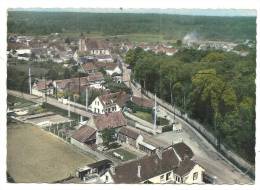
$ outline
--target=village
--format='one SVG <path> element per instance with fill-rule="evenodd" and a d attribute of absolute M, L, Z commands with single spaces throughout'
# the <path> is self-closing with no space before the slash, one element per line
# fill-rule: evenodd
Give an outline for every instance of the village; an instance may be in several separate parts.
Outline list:
<path fill-rule="evenodd" d="M 228 166 L 225 159 L 217 153 L 208 142 L 184 121 L 176 115 L 175 108 L 171 105 L 165 107 L 157 96 L 148 92 L 144 93 L 141 85 L 131 79 L 131 67 L 124 62 L 124 54 L 131 49 L 139 48 L 159 54 L 163 54 L 173 57 L 180 47 L 174 47 L 166 43 L 140 43 L 120 42 L 110 39 L 89 38 L 82 33 L 78 38 L 63 38 L 58 32 L 48 36 L 41 36 L 35 37 L 10 35 L 8 39 L 8 58 L 11 64 L 19 62 L 31 62 L 28 66 L 28 83 L 29 93 L 12 90 L 8 90 L 8 118 L 16 122 L 36 126 L 45 134 L 51 134 L 51 138 L 57 138 L 73 149 L 87 155 L 91 155 L 92 161 L 86 164 L 82 163 L 74 167 L 64 179 L 58 179 L 54 180 L 64 183 L 165 183 L 188 184 L 223 183 L 240 179 L 244 174 L 236 170 L 232 164 Z M 76 75 L 70 78 L 53 80 L 45 76 L 35 77 L 31 68 L 34 62 L 39 63 L 50 61 L 70 70 L 76 66 Z M 234 51 L 242 56 L 247 56 L 248 52 L 239 52 L 232 49 L 238 45 L 230 42 L 199 41 L 195 42 L 191 40 L 180 46 L 188 47 L 195 46 L 199 49 L 217 48 L 226 51 Z M 16 178 L 15 170 L 7 172 L 15 180 L 19 179 L 19 174 Z M 223 164 L 228 168 L 222 174 L 219 170 Z M 211 158 L 216 164 L 210 164 Z M 227 177 L 234 174 L 232 179 Z M 245 43 L 250 46 L 250 42 Z"/>

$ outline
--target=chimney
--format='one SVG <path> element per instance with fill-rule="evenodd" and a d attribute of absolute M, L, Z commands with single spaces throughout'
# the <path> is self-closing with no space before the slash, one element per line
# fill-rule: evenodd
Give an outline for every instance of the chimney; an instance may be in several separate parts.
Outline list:
<path fill-rule="evenodd" d="M 115 175 L 115 166 L 111 166 L 110 170 L 111 170 L 112 175 Z"/>
<path fill-rule="evenodd" d="M 139 163 L 137 170 L 137 177 L 140 178 L 141 178 L 141 165 Z"/>
<path fill-rule="evenodd" d="M 160 147 L 156 149 L 156 153 L 159 159 L 162 160 L 162 155 L 163 149 L 164 148 Z"/>

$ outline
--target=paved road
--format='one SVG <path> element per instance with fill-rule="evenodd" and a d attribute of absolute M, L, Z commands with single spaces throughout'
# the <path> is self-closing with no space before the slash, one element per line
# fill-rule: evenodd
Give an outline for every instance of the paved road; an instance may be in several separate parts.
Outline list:
<path fill-rule="evenodd" d="M 27 100 L 37 103 L 42 103 L 43 101 L 44 100 L 40 97 L 39 97 L 32 95 L 24 93 L 18 92 L 20 91 L 8 90 L 8 94 L 18 97 L 21 97 Z M 66 105 L 60 102 L 54 98 L 47 97 L 47 103 L 53 106 L 57 107 L 61 109 L 66 110 L 68 109 L 68 105 Z M 84 110 L 81 108 L 76 107 L 71 105 L 70 107 L 70 111 L 79 115 L 90 118 L 93 114 Z"/>
<path fill-rule="evenodd" d="M 155 136 L 157 138 L 166 141 L 171 144 L 173 142 L 177 142 L 183 140 L 187 145 L 191 147 L 195 154 L 194 158 L 201 166 L 205 168 L 208 173 L 213 176 L 216 176 L 216 184 L 251 184 L 255 182 L 248 176 L 244 174 L 237 168 L 220 154 L 216 150 L 214 147 L 191 126 L 187 123 L 179 118 L 179 120 L 183 126 L 183 132 L 175 134 L 172 132 L 163 133 Z M 133 94 L 140 97 L 141 93 L 140 89 L 136 89 L 130 82 L 130 78 L 131 70 L 127 69 L 124 63 L 123 68 L 124 72 L 123 73 L 123 79 L 125 83 L 128 87 L 132 88 Z M 174 114 L 165 109 L 159 106 L 160 114 L 168 116 L 170 120 L 174 120 Z"/>

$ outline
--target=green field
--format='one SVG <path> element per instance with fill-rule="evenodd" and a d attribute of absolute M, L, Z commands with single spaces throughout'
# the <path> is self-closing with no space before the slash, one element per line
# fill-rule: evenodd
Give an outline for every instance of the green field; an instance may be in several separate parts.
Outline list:
<path fill-rule="evenodd" d="M 42 130 L 41 129 L 30 124 L 17 123 L 13 123 L 8 125 L 7 134 L 7 171 L 14 180 L 19 183 L 49 183 L 57 181 L 66 178 L 71 175 L 74 176 L 76 168 L 95 162 L 95 156 L 88 154 L 84 154 L 80 152 L 71 145 L 66 143 L 55 137 L 49 133 Z"/>
<path fill-rule="evenodd" d="M 126 161 L 131 160 L 136 158 L 138 157 L 134 154 L 122 148 L 121 148 L 114 150 L 108 153 L 110 155 L 113 157 L 115 157 L 113 154 L 113 152 L 115 152 L 123 156 L 123 160 L 121 161 Z"/>
<path fill-rule="evenodd" d="M 13 109 L 17 108 L 21 108 L 30 106 L 34 104 L 36 104 L 32 102 L 21 98 L 9 95 L 7 97 L 7 101 L 9 105 L 9 107 Z"/>
<path fill-rule="evenodd" d="M 151 113 L 138 111 L 132 114 L 140 118 L 141 119 L 142 119 L 151 123 L 153 123 L 154 122 L 152 116 L 152 114 Z M 162 125 L 168 125 L 169 123 L 169 121 L 163 118 L 159 117 L 157 117 L 157 124 Z"/>

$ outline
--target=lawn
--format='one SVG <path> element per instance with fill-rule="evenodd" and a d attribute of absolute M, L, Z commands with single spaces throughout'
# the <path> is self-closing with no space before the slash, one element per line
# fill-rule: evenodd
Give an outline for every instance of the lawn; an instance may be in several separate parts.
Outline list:
<path fill-rule="evenodd" d="M 123 160 L 121 161 L 126 161 L 131 160 L 136 158 L 138 157 L 134 154 L 122 148 L 120 148 L 109 152 L 108 154 L 114 157 L 115 157 L 113 154 L 113 152 L 115 152 L 123 156 Z"/>
<path fill-rule="evenodd" d="M 7 101 L 10 106 L 10 108 L 21 108 L 30 106 L 34 104 L 35 104 L 35 103 L 21 98 L 9 95 L 7 97 Z"/>
<path fill-rule="evenodd" d="M 151 123 L 153 123 L 154 122 L 152 116 L 152 114 L 147 112 L 138 111 L 132 114 L 140 118 L 141 119 L 142 119 Z M 170 122 L 166 119 L 159 117 L 157 117 L 157 124 L 160 125 L 168 125 L 169 123 Z"/>
<path fill-rule="evenodd" d="M 8 125 L 7 134 L 7 171 L 10 175 L 16 182 L 33 183 L 39 183 L 46 182 L 48 183 L 63 179 L 71 175 L 75 175 L 76 168 L 84 166 L 90 163 L 95 162 L 95 158 L 91 155 L 87 155 L 80 152 L 71 145 L 66 143 L 46 132 L 30 124 L 17 123 L 13 123 Z"/>

